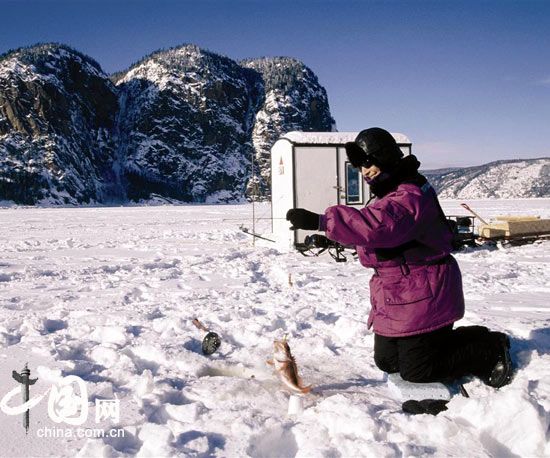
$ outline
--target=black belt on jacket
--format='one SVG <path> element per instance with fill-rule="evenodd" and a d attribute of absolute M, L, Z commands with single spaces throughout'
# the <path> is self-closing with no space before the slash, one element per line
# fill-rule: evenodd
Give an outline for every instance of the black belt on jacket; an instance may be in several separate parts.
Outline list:
<path fill-rule="evenodd" d="M 440 265 L 447 264 L 453 257 L 449 254 L 441 258 L 429 261 L 416 263 L 411 263 L 403 262 L 395 266 L 391 266 L 383 267 L 379 268 L 373 267 L 376 275 L 380 275 L 380 270 L 389 269 L 394 269 L 398 267 L 401 271 L 401 273 L 405 276 L 410 274 L 410 267 L 417 267 L 432 265 Z"/>

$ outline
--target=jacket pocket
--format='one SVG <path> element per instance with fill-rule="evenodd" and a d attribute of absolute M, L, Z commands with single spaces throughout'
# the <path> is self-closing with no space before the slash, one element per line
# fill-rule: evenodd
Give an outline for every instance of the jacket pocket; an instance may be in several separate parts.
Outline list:
<path fill-rule="evenodd" d="M 394 277 L 382 277 L 384 305 L 403 305 L 418 302 L 433 297 L 432 290 L 427 277 L 426 272 L 422 271 Z"/>

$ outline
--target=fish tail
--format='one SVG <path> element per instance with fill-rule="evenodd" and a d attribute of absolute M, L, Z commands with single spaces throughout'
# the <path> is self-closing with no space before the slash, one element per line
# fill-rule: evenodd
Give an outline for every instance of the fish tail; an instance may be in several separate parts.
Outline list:
<path fill-rule="evenodd" d="M 291 380 L 284 376 L 280 378 L 284 385 L 285 385 L 293 392 L 299 394 L 308 394 L 311 390 L 313 388 L 311 385 L 304 387 L 300 385 L 302 384 L 297 384 Z"/>
<path fill-rule="evenodd" d="M 300 387 L 300 390 L 303 394 L 307 394 L 311 392 L 312 388 L 313 388 L 312 385 L 311 385 L 304 387 Z"/>

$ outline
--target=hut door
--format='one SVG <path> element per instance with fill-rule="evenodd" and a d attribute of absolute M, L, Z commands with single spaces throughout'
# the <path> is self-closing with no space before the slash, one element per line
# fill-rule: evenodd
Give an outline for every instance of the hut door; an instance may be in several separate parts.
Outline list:
<path fill-rule="evenodd" d="M 332 147 L 308 146 L 295 147 L 294 165 L 295 208 L 304 208 L 319 213 L 324 213 L 327 207 L 338 204 L 337 177 L 337 161 L 336 148 Z M 311 231 L 297 230 L 295 233 L 295 243 L 302 243 L 305 236 L 317 231 Z"/>
<path fill-rule="evenodd" d="M 295 206 L 298 208 L 305 208 L 317 212 L 323 212 L 328 207 L 338 203 L 337 180 L 337 161 L 335 147 L 295 147 Z"/>

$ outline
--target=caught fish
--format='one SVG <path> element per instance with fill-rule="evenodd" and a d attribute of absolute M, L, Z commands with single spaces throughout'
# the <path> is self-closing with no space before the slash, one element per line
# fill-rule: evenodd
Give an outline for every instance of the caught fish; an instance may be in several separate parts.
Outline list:
<path fill-rule="evenodd" d="M 303 386 L 300 378 L 298 374 L 297 366 L 285 336 L 282 340 L 274 340 L 274 350 L 273 359 L 267 361 L 268 364 L 273 365 L 282 383 L 295 394 L 306 394 L 310 392 L 312 387 L 310 386 Z"/>

